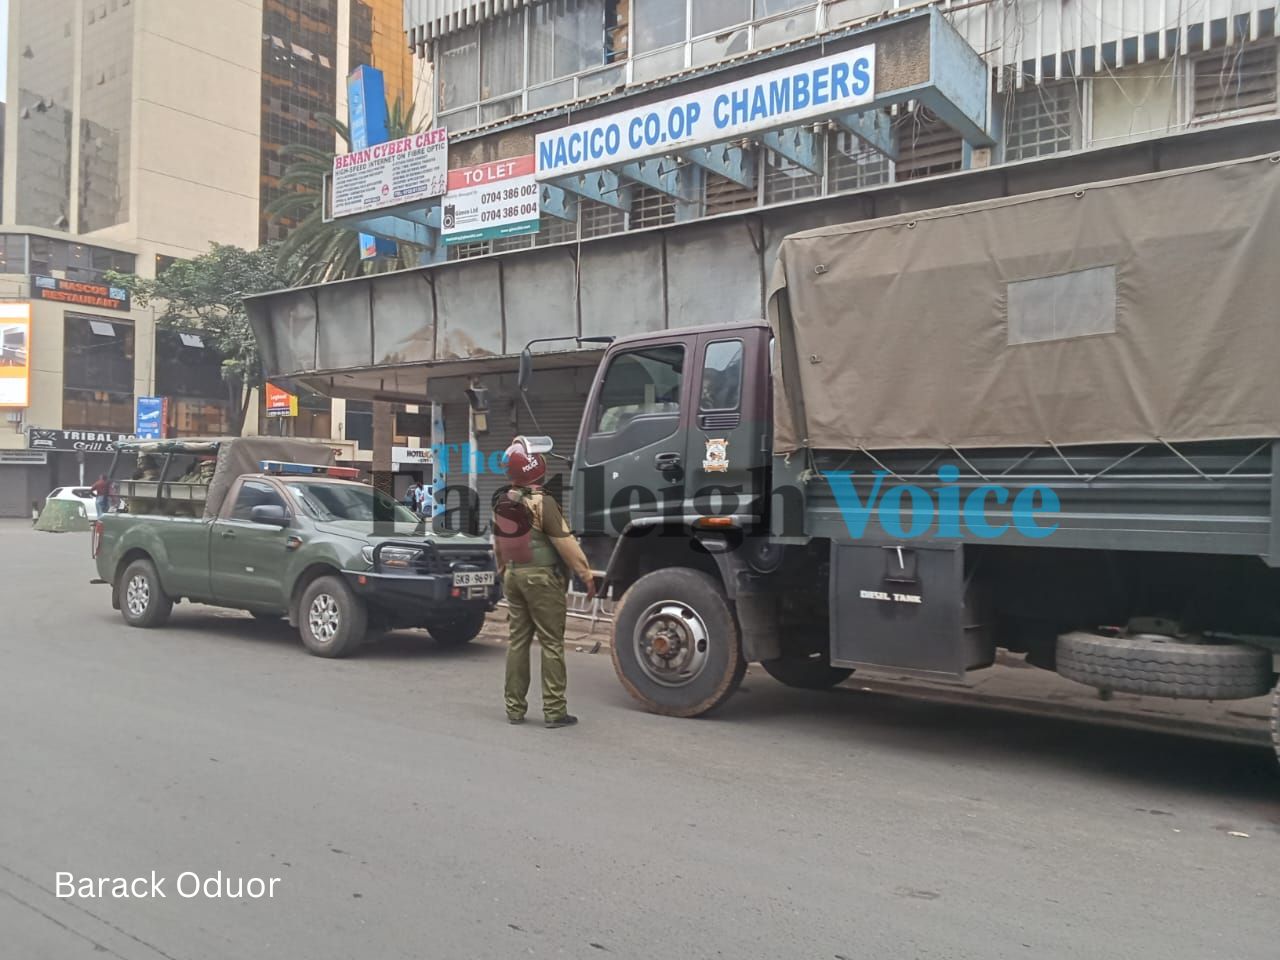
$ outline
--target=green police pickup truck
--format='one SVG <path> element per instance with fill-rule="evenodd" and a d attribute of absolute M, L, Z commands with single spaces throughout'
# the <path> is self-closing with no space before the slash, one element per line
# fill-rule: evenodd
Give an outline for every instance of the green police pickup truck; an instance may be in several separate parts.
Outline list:
<path fill-rule="evenodd" d="M 439 644 L 462 644 L 476 637 L 498 597 L 491 545 L 482 538 L 431 533 L 424 521 L 380 491 L 351 479 L 359 472 L 333 466 L 333 451 L 323 444 L 286 438 L 205 439 L 119 442 L 113 476 L 134 461 L 133 477 L 114 481 L 121 496 L 119 509 L 98 518 L 93 529 L 93 553 L 100 580 L 112 587 L 112 604 L 132 627 L 161 627 L 179 600 L 245 610 L 259 619 L 285 618 L 298 629 L 307 650 L 320 657 L 339 657 L 353 652 L 371 631 L 423 626 Z"/>

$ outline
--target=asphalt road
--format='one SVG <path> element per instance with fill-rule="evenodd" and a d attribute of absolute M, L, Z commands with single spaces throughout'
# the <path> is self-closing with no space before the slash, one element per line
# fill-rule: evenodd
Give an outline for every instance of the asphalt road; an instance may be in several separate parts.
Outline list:
<path fill-rule="evenodd" d="M 758 673 L 715 719 L 681 722 L 636 711 L 603 656 L 570 656 L 570 705 L 584 722 L 570 731 L 506 725 L 500 700 L 503 648 L 486 642 L 446 653 L 415 633 L 398 634 L 342 663 L 307 657 L 288 629 L 202 608 L 178 607 L 169 629 L 128 630 L 90 577 L 86 535 L 43 535 L 0 521 L 0 957 L 10 960 L 257 958 L 467 960 L 522 957 L 727 958 L 1123 958 L 1275 960 L 1280 909 L 1280 777 L 1267 750 L 863 693 L 799 694 Z M 55 875 L 130 877 L 167 876 L 166 899 L 58 899 Z M 271 899 L 180 897 L 178 875 L 213 876 L 281 878 Z"/>

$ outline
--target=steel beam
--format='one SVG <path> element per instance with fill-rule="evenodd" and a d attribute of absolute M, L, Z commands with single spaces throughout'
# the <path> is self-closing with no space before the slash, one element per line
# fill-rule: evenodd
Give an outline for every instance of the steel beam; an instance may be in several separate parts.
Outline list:
<path fill-rule="evenodd" d="M 765 134 L 761 138 L 761 142 L 764 146 L 813 174 L 821 176 L 824 166 L 818 137 L 809 129 L 804 127 L 793 127 Z"/>
<path fill-rule="evenodd" d="M 859 113 L 842 114 L 832 118 L 836 125 L 852 134 L 863 144 L 894 160 L 898 160 L 898 154 L 889 117 L 883 112 L 878 110 Z"/>
<path fill-rule="evenodd" d="M 602 170 L 583 174 L 579 174 L 551 181 L 552 185 L 574 194 L 606 205 L 623 212 L 629 212 L 633 200 L 634 188 L 628 183 L 624 183 L 617 173 L 609 170 Z"/>
<path fill-rule="evenodd" d="M 540 212 L 574 224 L 577 220 L 578 214 L 578 202 L 576 196 L 557 186 L 548 183 L 540 184 Z"/>
<path fill-rule="evenodd" d="M 754 189 L 756 185 L 756 152 L 735 145 L 721 144 L 715 146 L 694 148 L 680 154 L 683 158 L 705 170 L 730 180 L 748 189 Z"/>
<path fill-rule="evenodd" d="M 695 188 L 699 185 L 695 177 L 690 175 L 690 165 L 681 166 L 665 158 L 635 161 L 624 165 L 618 170 L 622 177 L 651 188 L 672 197 L 679 202 L 692 203 L 696 200 Z"/>

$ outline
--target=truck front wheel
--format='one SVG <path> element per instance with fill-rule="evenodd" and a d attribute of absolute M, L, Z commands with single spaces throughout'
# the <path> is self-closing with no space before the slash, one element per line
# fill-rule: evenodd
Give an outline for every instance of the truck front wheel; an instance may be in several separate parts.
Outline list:
<path fill-rule="evenodd" d="M 117 588 L 122 616 L 126 623 L 133 627 L 149 628 L 162 626 L 169 618 L 173 607 L 173 601 L 163 590 L 157 570 L 150 559 L 138 559 L 129 564 L 121 575 Z"/>
<path fill-rule="evenodd" d="M 738 624 L 719 581 L 703 572 L 685 568 L 668 568 L 644 575 L 625 593 L 614 622 L 612 656 L 616 673 L 624 686 L 649 711 L 669 716 L 690 717 L 702 715 L 724 702 L 739 687 L 745 671 Z"/>
<path fill-rule="evenodd" d="M 299 608 L 299 629 L 304 644 L 312 655 L 329 658 L 341 657 L 353 651 L 365 638 L 368 621 L 367 609 L 361 600 L 355 596 L 342 578 L 335 576 L 321 576 L 309 584 L 303 592 Z"/>

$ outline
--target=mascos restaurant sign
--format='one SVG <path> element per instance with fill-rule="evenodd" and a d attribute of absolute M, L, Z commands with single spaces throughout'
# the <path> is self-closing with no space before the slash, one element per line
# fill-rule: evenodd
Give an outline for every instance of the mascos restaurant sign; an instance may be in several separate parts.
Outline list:
<path fill-rule="evenodd" d="M 97 283 L 70 280 L 38 275 L 32 275 L 31 280 L 32 298 L 40 300 L 60 302 L 80 306 L 126 311 L 130 311 L 130 294 L 126 288 Z"/>

